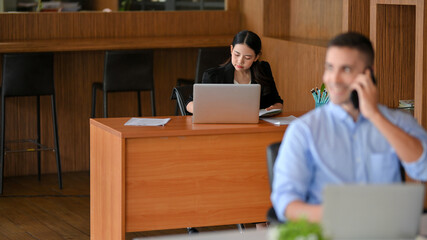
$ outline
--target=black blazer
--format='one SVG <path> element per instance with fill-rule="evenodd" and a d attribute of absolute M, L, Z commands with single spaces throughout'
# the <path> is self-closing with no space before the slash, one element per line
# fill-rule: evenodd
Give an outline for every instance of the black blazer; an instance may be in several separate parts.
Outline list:
<path fill-rule="evenodd" d="M 283 101 L 280 97 L 277 90 L 271 70 L 269 63 L 264 61 L 262 61 L 257 64 L 261 64 L 261 68 L 264 75 L 269 79 L 263 84 L 261 84 L 260 109 L 266 108 L 276 103 L 283 103 Z M 231 62 L 225 65 L 209 69 L 204 72 L 202 79 L 202 83 L 225 83 L 234 84 L 234 73 L 235 69 Z M 258 84 L 255 80 L 252 68 L 251 69 L 251 84 Z M 192 95 L 187 103 L 193 100 Z"/>

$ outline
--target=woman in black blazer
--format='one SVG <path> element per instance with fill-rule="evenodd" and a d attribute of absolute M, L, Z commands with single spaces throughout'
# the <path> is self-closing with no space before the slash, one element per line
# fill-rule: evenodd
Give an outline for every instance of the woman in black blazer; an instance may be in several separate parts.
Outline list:
<path fill-rule="evenodd" d="M 268 110 L 275 109 L 282 109 L 283 105 L 283 101 L 279 95 L 272 74 L 270 66 L 266 61 L 258 61 L 261 51 L 261 41 L 257 34 L 250 31 L 245 30 L 236 34 L 230 47 L 231 51 L 231 61 L 230 59 L 224 64 L 218 67 L 212 68 L 204 72 L 202 79 L 202 83 L 219 83 L 242 84 L 260 84 L 261 86 L 260 108 Z M 188 112 L 193 113 L 193 105 L 192 98 L 190 98 L 186 107 Z"/>

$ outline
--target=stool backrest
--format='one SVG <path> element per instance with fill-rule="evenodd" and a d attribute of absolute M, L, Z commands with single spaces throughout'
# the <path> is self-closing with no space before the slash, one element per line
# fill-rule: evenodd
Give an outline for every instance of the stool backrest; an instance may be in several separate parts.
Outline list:
<path fill-rule="evenodd" d="M 173 89 L 173 94 L 175 97 L 177 101 L 178 106 L 182 116 L 188 115 L 192 114 L 186 111 L 186 106 L 187 100 L 193 93 L 193 85 L 185 85 L 183 86 L 178 86 Z"/>
<path fill-rule="evenodd" d="M 196 72 L 195 83 L 201 83 L 203 74 L 207 69 L 211 68 L 216 67 L 225 62 L 231 55 L 230 51 L 230 47 L 226 47 L 215 47 L 203 48 L 199 48 L 198 52 L 198 56 L 196 68 Z"/>
<path fill-rule="evenodd" d="M 107 51 L 105 55 L 104 78 L 104 91 L 108 92 L 121 91 L 136 91 L 153 90 L 154 86 L 153 79 L 153 50 L 145 50 L 141 51 L 137 51 Z"/>
<path fill-rule="evenodd" d="M 15 96 L 26 96 L 49 95 L 54 94 L 54 83 L 53 60 L 53 53 L 14 53 L 12 54 L 4 54 L 3 57 L 2 82 L 2 95 L 6 97 Z"/>

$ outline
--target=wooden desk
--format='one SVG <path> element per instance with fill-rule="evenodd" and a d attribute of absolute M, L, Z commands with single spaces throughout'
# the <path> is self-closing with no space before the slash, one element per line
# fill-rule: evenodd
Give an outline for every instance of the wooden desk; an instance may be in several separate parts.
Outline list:
<path fill-rule="evenodd" d="M 183 117 L 173 117 L 167 125 L 162 127 L 135 127 L 123 126 L 129 118 L 90 119 L 91 196 L 91 239 L 124 239 L 126 232 L 146 231 L 151 230 L 247 223 L 266 221 L 266 211 L 271 206 L 266 159 L 266 147 L 273 142 L 281 141 L 287 126 L 278 126 L 262 121 L 258 124 L 192 124 L 190 115 Z"/>

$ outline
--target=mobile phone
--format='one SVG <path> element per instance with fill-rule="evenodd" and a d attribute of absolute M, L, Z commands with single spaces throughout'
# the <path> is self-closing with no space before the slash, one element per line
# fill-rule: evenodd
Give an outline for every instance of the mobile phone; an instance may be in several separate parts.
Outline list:
<path fill-rule="evenodd" d="M 359 100 L 358 95 L 356 90 L 354 90 L 351 92 L 350 99 L 351 100 L 353 104 L 355 109 L 359 109 Z M 376 79 L 372 68 L 370 67 L 367 68 L 370 70 L 371 78 L 374 84 L 376 85 Z"/>

